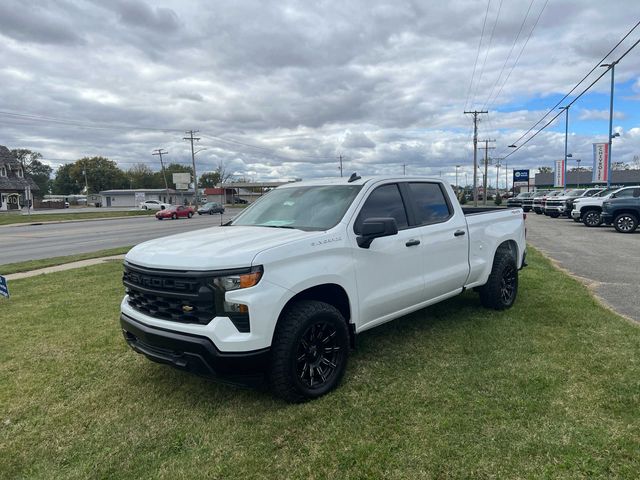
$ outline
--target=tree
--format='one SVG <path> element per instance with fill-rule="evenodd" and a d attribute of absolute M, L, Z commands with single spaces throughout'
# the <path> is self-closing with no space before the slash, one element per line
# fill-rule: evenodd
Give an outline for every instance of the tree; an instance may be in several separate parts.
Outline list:
<path fill-rule="evenodd" d="M 52 182 L 52 194 L 63 195 L 76 194 L 80 193 L 82 186 L 78 184 L 71 174 L 74 164 L 66 164 L 59 167 Z"/>
<path fill-rule="evenodd" d="M 552 167 L 545 166 L 542 166 L 538 167 L 538 172 L 541 173 L 550 173 L 553 171 Z"/>
<path fill-rule="evenodd" d="M 10 151 L 22 164 L 25 174 L 29 175 L 38 186 L 40 190 L 32 192 L 35 197 L 41 197 L 49 193 L 51 186 L 51 174 L 53 170 L 49 165 L 44 164 L 41 160 L 42 156 L 39 152 L 35 152 L 27 149 L 14 149 Z"/>
<path fill-rule="evenodd" d="M 154 181 L 155 183 L 155 174 L 147 164 L 139 163 L 130 168 L 126 173 L 129 180 L 130 188 L 142 189 L 155 188 Z M 163 180 L 162 188 L 164 188 L 164 182 Z"/>
<path fill-rule="evenodd" d="M 97 193 L 104 190 L 129 188 L 130 185 L 126 175 L 117 165 L 117 163 L 104 157 L 98 156 L 94 157 L 85 157 L 73 163 L 70 172 L 71 177 L 84 189 L 85 183 L 85 171 L 86 173 L 86 182 L 88 185 L 89 193 Z"/>

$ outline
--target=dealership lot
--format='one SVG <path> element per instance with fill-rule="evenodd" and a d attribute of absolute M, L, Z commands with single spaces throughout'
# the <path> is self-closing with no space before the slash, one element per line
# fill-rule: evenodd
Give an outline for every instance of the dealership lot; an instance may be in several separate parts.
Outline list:
<path fill-rule="evenodd" d="M 637 254 L 640 249 L 640 230 L 633 234 L 619 234 L 611 227 L 587 228 L 581 223 L 574 222 L 563 217 L 556 219 L 530 212 L 527 215 L 527 242 L 558 262 L 561 267 L 578 277 L 592 289 L 595 294 L 616 311 L 640 323 L 640 285 L 637 280 L 640 269 L 640 258 Z"/>

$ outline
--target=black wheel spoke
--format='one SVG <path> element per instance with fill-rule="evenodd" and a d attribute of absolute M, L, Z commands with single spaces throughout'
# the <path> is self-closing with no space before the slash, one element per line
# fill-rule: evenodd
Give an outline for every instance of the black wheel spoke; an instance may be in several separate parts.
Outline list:
<path fill-rule="evenodd" d="M 302 334 L 295 359 L 298 378 L 307 388 L 320 388 L 328 382 L 332 381 L 334 374 L 338 369 L 339 359 L 342 353 L 340 347 L 336 328 L 330 322 L 318 321 L 310 325 L 306 331 Z"/>

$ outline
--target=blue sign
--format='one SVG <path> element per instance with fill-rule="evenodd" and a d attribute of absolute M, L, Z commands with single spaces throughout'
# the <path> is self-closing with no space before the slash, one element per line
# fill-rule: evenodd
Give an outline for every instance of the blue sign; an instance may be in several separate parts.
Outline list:
<path fill-rule="evenodd" d="M 8 298 L 9 296 L 9 292 L 6 279 L 2 276 L 0 276 L 0 295 L 4 296 Z"/>
<path fill-rule="evenodd" d="M 513 181 L 516 182 L 524 182 L 528 183 L 529 179 L 529 170 L 527 169 L 515 170 L 514 168 L 513 175 Z"/>

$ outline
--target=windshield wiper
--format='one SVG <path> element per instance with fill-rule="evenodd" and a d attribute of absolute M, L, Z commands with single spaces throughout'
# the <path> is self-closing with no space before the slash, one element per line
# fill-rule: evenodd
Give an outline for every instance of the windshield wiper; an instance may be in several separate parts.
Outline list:
<path fill-rule="evenodd" d="M 294 227 L 289 225 L 263 225 L 259 224 L 255 226 L 258 226 L 271 228 L 275 228 L 294 229 L 298 229 L 298 227 Z"/>

